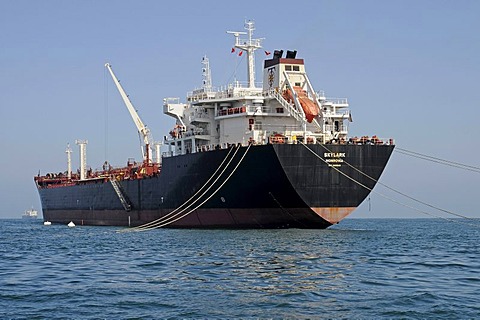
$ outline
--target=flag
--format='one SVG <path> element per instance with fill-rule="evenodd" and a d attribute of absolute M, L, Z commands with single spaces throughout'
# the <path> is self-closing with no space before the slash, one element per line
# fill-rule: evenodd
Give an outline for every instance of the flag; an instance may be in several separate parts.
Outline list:
<path fill-rule="evenodd" d="M 241 56 L 242 56 L 243 52 L 244 51 L 240 51 L 238 55 Z"/>
<path fill-rule="evenodd" d="M 271 52 L 267 51 L 265 51 L 265 53 L 267 56 L 271 54 Z"/>
<path fill-rule="evenodd" d="M 231 51 L 231 53 L 234 53 L 235 52 L 235 48 L 232 48 Z"/>

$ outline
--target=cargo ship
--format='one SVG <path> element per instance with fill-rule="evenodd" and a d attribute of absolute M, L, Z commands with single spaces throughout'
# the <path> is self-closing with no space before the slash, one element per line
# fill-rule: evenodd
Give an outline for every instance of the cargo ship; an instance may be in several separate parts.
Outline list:
<path fill-rule="evenodd" d="M 352 119 L 347 98 L 327 98 L 323 91 L 315 91 L 307 75 L 304 60 L 297 57 L 296 50 L 276 50 L 272 53 L 265 51 L 266 58 L 263 63 L 263 83 L 255 83 L 255 51 L 262 48 L 262 39 L 253 38 L 254 21 L 245 21 L 245 31 L 226 31 L 235 38 L 231 53 L 246 59 L 248 80 L 244 83 L 237 81 L 219 89 L 212 86 L 209 58 L 202 57 L 202 86 L 188 93 L 184 103 L 178 98 L 164 98 L 163 113 L 175 119 L 175 124 L 161 142 L 155 142 L 149 129 L 142 121 L 117 78 L 110 64 L 105 64 L 142 138 L 142 161 L 129 160 L 125 167 L 113 167 L 106 161 L 99 170 L 88 169 L 86 158 L 86 140 L 77 140 L 80 150 L 80 168 L 74 173 L 71 168 L 71 148 L 67 148 L 67 171 L 34 176 L 34 180 L 39 192 L 44 220 L 54 223 L 67 223 L 71 221 L 78 225 L 99 225 L 144 228 L 170 227 L 175 228 L 310 228 L 323 229 L 340 222 L 361 204 L 372 190 L 387 164 L 394 147 L 394 140 L 373 136 L 349 137 L 347 128 Z"/>

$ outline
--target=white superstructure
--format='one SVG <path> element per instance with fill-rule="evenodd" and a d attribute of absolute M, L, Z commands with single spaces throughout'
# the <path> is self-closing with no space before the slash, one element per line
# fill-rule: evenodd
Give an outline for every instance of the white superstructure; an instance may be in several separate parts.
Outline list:
<path fill-rule="evenodd" d="M 236 82 L 221 90 L 216 90 L 212 87 L 210 70 L 208 58 L 203 57 L 203 87 L 187 94 L 186 102 L 180 102 L 179 98 L 164 98 L 164 113 L 176 118 L 176 125 L 165 138 L 165 144 L 169 149 L 163 156 L 170 156 L 222 148 L 230 144 L 239 144 L 294 143 L 301 141 L 312 143 L 345 143 L 347 138 L 347 121 L 351 119 L 347 99 L 327 99 L 322 92 L 315 91 L 306 73 L 303 59 L 296 58 L 296 51 L 287 51 L 284 58 L 282 50 L 275 50 L 273 58 L 264 61 L 263 84 L 260 88 L 255 85 L 255 74 L 254 51 L 261 48 L 261 39 L 253 39 L 254 21 L 246 21 L 245 26 L 246 32 L 229 32 L 235 36 L 235 48 L 247 54 L 248 84 L 244 86 Z M 241 39 L 240 35 L 247 35 L 247 39 Z"/>

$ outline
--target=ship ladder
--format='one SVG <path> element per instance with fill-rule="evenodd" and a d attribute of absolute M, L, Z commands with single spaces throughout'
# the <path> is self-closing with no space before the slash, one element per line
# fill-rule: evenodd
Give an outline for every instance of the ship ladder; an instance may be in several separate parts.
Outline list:
<path fill-rule="evenodd" d="M 121 185 L 114 177 L 110 177 L 110 179 L 109 180 L 119 199 L 122 205 L 127 212 L 130 211 L 132 206 Z"/>
<path fill-rule="evenodd" d="M 302 122 L 304 121 L 304 117 L 303 116 L 300 112 L 293 108 L 291 104 L 276 91 L 272 90 L 269 94 L 274 97 L 298 122 Z"/>

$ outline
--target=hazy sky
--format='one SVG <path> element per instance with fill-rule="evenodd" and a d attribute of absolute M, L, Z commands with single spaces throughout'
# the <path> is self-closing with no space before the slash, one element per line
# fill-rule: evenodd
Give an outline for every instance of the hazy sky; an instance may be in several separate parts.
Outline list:
<path fill-rule="evenodd" d="M 66 171 L 66 143 L 72 144 L 74 169 L 78 167 L 78 150 L 74 139 L 88 139 L 87 162 L 93 168 L 100 168 L 106 158 L 114 165 L 124 165 L 129 157 L 141 158 L 136 129 L 110 78 L 105 72 L 104 63 L 110 62 L 135 106 L 157 141 L 167 134 L 175 120 L 162 114 L 162 100 L 167 97 L 185 97 L 187 92 L 201 85 L 201 57 L 206 54 L 210 60 L 214 86 L 227 85 L 234 77 L 245 81 L 245 60 L 230 53 L 234 38 L 226 30 L 242 31 L 245 18 L 256 22 L 255 36 L 264 38 L 264 50 L 295 49 L 305 61 L 310 80 L 316 90 L 324 90 L 329 97 L 345 97 L 349 99 L 354 121 L 350 127 L 351 135 L 377 135 L 384 138 L 394 138 L 398 147 L 476 166 L 480 165 L 480 125 L 480 1 L 244 1 L 10 1 L 0 0 L 0 117 L 1 149 L 0 217 L 18 217 L 32 205 L 39 210 L 41 204 L 32 177 L 38 173 Z M 394 153 L 381 179 L 387 185 L 439 207 L 472 217 L 480 217 L 477 201 L 480 197 L 480 174 L 438 165 Z M 351 215 L 355 218 L 376 217 L 426 217 L 372 193 L 370 202 L 366 201 Z M 378 186 L 374 189 L 411 205 L 416 205 Z M 261 79 L 263 53 L 257 52 L 257 74 Z"/>

